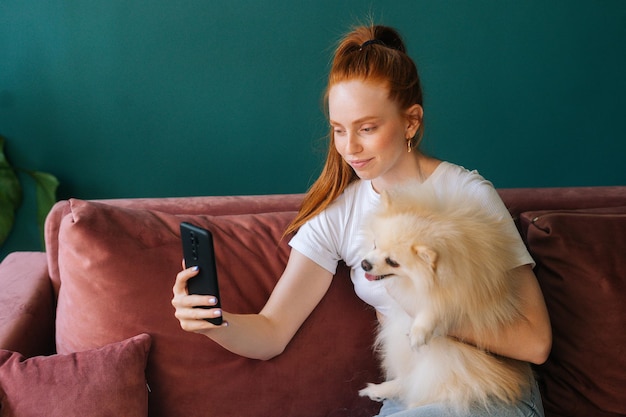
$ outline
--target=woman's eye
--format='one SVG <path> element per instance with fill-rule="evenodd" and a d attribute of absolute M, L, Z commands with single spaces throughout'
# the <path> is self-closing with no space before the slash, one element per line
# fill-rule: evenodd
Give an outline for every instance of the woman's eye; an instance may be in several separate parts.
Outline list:
<path fill-rule="evenodd" d="M 376 126 L 369 126 L 367 127 L 363 127 L 361 130 L 366 133 L 371 133 L 376 130 Z"/>

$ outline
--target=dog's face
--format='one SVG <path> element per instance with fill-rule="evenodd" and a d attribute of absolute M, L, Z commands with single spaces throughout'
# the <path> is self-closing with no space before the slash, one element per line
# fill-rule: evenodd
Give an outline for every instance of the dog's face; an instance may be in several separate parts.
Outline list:
<path fill-rule="evenodd" d="M 366 238 L 367 244 L 370 249 L 364 256 L 361 266 L 366 273 L 367 280 L 376 280 L 396 278 L 412 279 L 424 278 L 431 281 L 435 278 L 438 254 L 435 248 L 427 241 L 420 239 L 420 236 L 426 236 L 428 225 L 424 220 L 408 214 L 396 214 L 394 215 L 382 215 L 373 217 L 369 223 Z"/>

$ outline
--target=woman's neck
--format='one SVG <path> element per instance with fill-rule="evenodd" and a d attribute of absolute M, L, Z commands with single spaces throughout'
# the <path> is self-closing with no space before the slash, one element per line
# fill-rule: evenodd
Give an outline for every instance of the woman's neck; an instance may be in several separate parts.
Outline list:
<path fill-rule="evenodd" d="M 422 183 L 429 178 L 439 165 L 441 161 L 435 158 L 423 154 L 423 153 L 414 150 L 412 153 L 414 164 L 411 164 L 411 169 L 406 169 L 401 177 L 399 176 L 388 178 L 376 178 L 372 180 L 372 185 L 375 191 L 379 193 L 384 190 L 396 187 L 408 182 L 418 182 Z"/>

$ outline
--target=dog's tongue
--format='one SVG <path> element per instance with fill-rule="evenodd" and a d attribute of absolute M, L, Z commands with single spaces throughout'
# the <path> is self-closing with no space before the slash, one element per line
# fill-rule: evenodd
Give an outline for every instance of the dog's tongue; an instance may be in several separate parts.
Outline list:
<path fill-rule="evenodd" d="M 373 281 L 378 280 L 378 276 L 377 275 L 373 275 L 368 273 L 365 273 L 365 278 L 370 281 Z"/>

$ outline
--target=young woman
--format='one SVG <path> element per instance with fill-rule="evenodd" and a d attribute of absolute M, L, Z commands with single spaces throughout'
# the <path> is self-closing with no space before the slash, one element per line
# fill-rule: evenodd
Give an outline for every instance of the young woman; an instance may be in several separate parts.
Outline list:
<path fill-rule="evenodd" d="M 323 171 L 306 196 L 300 211 L 287 232 L 298 231 L 290 243 L 292 250 L 286 268 L 268 301 L 260 313 L 251 315 L 232 314 L 218 310 L 197 309 L 193 306 L 214 305 L 215 299 L 209 296 L 187 295 L 186 281 L 197 273 L 192 268 L 183 270 L 177 275 L 172 303 L 176 310 L 175 314 L 184 330 L 204 334 L 232 352 L 251 358 L 268 359 L 280 354 L 329 288 L 338 261 L 342 260 L 352 268 L 352 279 L 358 296 L 376 308 L 380 316 L 384 316 L 386 308 L 392 300 L 388 297 L 380 281 L 367 281 L 360 266 L 359 249 L 355 241 L 362 219 L 377 203 L 381 191 L 408 181 L 430 181 L 439 192 L 449 192 L 456 187 L 470 189 L 486 210 L 510 217 L 493 186 L 476 172 L 425 155 L 418 149 L 423 133 L 422 89 L 415 64 L 407 54 L 403 41 L 394 29 L 382 26 L 358 27 L 347 35 L 337 48 L 328 81 L 326 100 L 331 128 L 328 155 Z M 546 360 L 551 344 L 551 330 L 543 298 L 532 269 L 532 261 L 520 238 L 518 248 L 518 263 L 512 267 L 522 269 L 523 320 L 502 331 L 500 337 L 487 343 L 489 350 L 498 354 L 538 364 Z M 520 403 L 513 406 L 493 404 L 498 416 L 543 416 L 541 401 L 535 386 Z M 439 404 L 407 410 L 390 400 L 386 400 L 379 416 L 406 416 L 447 415 L 446 410 Z M 463 329 L 456 329 L 454 336 L 472 344 L 472 334 Z M 202 319 L 223 315 L 224 325 L 217 327 Z M 487 415 L 486 410 L 472 410 L 472 415 Z M 510 233 L 518 233 L 511 221 Z"/>

